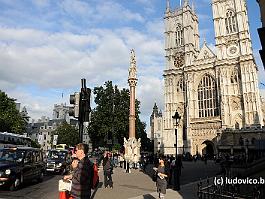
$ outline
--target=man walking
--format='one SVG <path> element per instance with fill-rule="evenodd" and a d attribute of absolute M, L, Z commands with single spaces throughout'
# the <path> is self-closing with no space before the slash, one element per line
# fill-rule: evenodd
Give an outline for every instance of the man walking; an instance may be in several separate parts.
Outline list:
<path fill-rule="evenodd" d="M 111 189 L 112 188 L 113 188 L 112 174 L 113 170 L 113 166 L 110 158 L 110 154 L 108 153 L 106 153 L 104 159 L 103 158 L 103 163 L 104 179 L 104 185 L 106 189 L 109 185 Z"/>
<path fill-rule="evenodd" d="M 93 180 L 93 163 L 91 163 L 87 156 L 88 151 L 88 147 L 86 144 L 80 143 L 76 146 L 76 156 L 79 160 L 77 167 L 74 171 L 72 175 L 65 176 L 64 179 L 72 179 L 71 196 L 75 199 L 89 199 L 91 196 L 91 191 Z"/>

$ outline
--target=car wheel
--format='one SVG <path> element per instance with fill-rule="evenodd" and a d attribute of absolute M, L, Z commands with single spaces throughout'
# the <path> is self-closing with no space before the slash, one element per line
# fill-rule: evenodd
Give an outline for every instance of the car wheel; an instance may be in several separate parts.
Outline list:
<path fill-rule="evenodd" d="M 15 181 L 12 183 L 9 189 L 11 190 L 9 191 L 15 191 L 19 188 L 20 184 L 21 186 L 22 174 L 20 178 L 16 177 Z"/>
<path fill-rule="evenodd" d="M 41 171 L 39 177 L 38 178 L 38 182 L 42 182 L 44 177 L 44 173 L 45 172 Z"/>

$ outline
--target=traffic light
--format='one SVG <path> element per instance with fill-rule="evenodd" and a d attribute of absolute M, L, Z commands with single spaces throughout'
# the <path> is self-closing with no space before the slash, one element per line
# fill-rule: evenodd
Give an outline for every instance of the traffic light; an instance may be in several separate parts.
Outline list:
<path fill-rule="evenodd" d="M 74 106 L 75 107 L 70 107 L 69 110 L 69 116 L 72 116 L 76 118 L 79 118 L 80 102 L 80 94 L 79 92 L 75 92 L 75 94 L 70 95 L 70 104 L 73 104 Z"/>
<path fill-rule="evenodd" d="M 85 122 L 89 122 L 89 115 L 91 111 L 90 102 L 91 89 L 86 87 L 81 89 L 81 108 L 80 112 L 82 115 L 82 121 Z"/>

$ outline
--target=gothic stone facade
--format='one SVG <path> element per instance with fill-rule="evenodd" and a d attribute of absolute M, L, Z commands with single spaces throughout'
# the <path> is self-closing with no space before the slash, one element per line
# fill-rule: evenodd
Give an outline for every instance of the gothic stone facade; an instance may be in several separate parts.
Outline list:
<path fill-rule="evenodd" d="M 164 153 L 163 148 L 164 150 L 162 139 L 163 135 L 162 133 L 163 127 L 163 118 L 161 109 L 159 112 L 158 109 L 157 105 L 155 102 L 153 109 L 153 111 L 150 117 L 151 137 L 150 139 L 153 141 L 154 145 L 154 153 L 157 154 Z"/>
<path fill-rule="evenodd" d="M 205 41 L 200 49 L 199 42 L 198 17 L 188 0 L 184 0 L 183 5 L 173 11 L 170 8 L 168 0 L 164 18 L 165 22 L 165 52 L 166 64 L 164 72 L 164 87 L 165 107 L 163 119 L 163 145 L 165 154 L 175 154 L 175 137 L 172 117 L 176 110 L 180 113 L 181 119 L 178 129 L 178 140 L 179 152 L 181 153 L 184 149 L 192 154 L 201 153 L 207 141 L 211 141 L 226 128 L 231 128 L 238 129 L 259 126 L 263 125 L 263 117 L 261 113 L 261 101 L 258 87 L 257 70 L 253 55 L 247 15 L 246 0 L 212 0 L 212 6 L 215 36 L 215 53 L 208 47 Z"/>

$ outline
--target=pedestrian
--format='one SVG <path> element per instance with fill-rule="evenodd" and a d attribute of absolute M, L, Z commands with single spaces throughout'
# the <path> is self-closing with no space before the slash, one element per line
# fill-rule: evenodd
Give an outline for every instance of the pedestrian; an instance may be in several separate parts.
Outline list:
<path fill-rule="evenodd" d="M 64 176 L 64 180 L 65 180 L 72 179 L 71 196 L 74 199 L 90 199 L 91 195 L 91 191 L 93 180 L 93 171 L 94 173 L 93 167 L 93 163 L 88 159 L 87 155 L 88 151 L 88 147 L 86 144 L 80 143 L 76 146 L 76 159 L 77 157 L 79 161 L 78 163 L 74 160 L 72 164 L 73 169 L 73 173 L 69 175 Z"/>
<path fill-rule="evenodd" d="M 105 153 L 105 156 L 103 160 L 103 164 L 104 178 L 104 185 L 106 189 L 109 185 L 111 189 L 112 187 L 113 189 L 113 183 L 112 179 L 113 167 L 112 162 L 110 158 L 110 154 L 109 153 Z"/>
<path fill-rule="evenodd" d="M 134 154 L 133 159 L 133 167 L 134 169 L 138 169 L 138 165 L 137 167 L 138 163 L 138 158 L 136 154 Z"/>
<path fill-rule="evenodd" d="M 164 161 L 161 157 L 159 160 L 159 165 L 157 171 L 157 191 L 159 194 L 159 198 L 164 199 L 165 193 L 166 195 L 167 182 L 166 178 L 168 177 L 164 162 Z"/>

